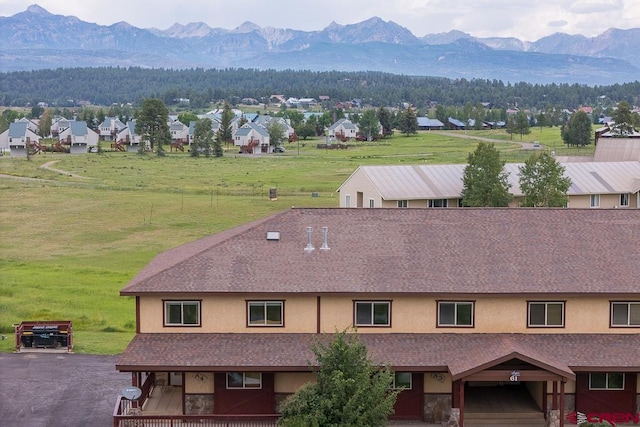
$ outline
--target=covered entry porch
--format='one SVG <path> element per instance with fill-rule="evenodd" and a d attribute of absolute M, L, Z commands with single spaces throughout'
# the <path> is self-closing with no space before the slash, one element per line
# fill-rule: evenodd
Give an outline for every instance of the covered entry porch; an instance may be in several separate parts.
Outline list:
<path fill-rule="evenodd" d="M 565 386 L 568 380 L 575 381 L 575 375 L 571 369 L 561 363 L 544 358 L 537 358 L 523 352 L 513 351 L 499 357 L 483 361 L 479 360 L 474 363 L 461 363 L 450 366 L 453 383 L 452 390 L 453 405 L 452 416 L 459 415 L 459 427 L 472 427 L 496 425 L 496 423 L 532 427 L 543 427 L 547 425 L 564 427 L 564 419 L 559 415 L 565 413 Z"/>

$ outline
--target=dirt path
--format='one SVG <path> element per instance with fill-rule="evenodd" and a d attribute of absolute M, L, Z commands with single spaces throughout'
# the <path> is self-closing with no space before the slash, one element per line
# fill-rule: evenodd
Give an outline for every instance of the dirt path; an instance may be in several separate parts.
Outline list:
<path fill-rule="evenodd" d="M 58 162 L 57 160 L 55 161 L 50 161 L 40 166 L 40 168 L 44 169 L 64 175 L 69 176 L 74 178 L 85 179 L 91 179 L 91 178 L 71 173 L 60 169 L 54 168 L 51 166 Z"/>
<path fill-rule="evenodd" d="M 533 143 L 529 142 L 509 140 L 505 140 L 495 139 L 466 134 L 459 131 L 428 131 L 431 133 L 435 133 L 439 135 L 448 136 L 457 138 L 470 139 L 494 143 L 507 143 L 518 144 L 524 149 L 529 149 L 542 148 L 542 146 L 538 147 L 534 147 Z"/>

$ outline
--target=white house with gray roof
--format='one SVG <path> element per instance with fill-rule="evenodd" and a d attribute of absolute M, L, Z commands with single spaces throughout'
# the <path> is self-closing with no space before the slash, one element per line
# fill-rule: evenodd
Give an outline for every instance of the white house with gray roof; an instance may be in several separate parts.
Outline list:
<path fill-rule="evenodd" d="M 119 132 L 125 128 L 126 126 L 119 118 L 115 117 L 106 117 L 103 122 L 99 126 L 99 132 L 100 136 L 103 140 L 110 141 L 115 141 Z"/>
<path fill-rule="evenodd" d="M 265 128 L 259 124 L 248 122 L 233 132 L 233 136 L 234 146 L 239 147 L 240 152 L 249 154 L 270 153 L 272 152 L 272 148 L 270 144 L 270 139 L 269 134 Z"/>
<path fill-rule="evenodd" d="M 27 155 L 27 146 L 32 143 L 39 144 L 40 138 L 38 134 L 28 125 L 32 122 L 25 120 L 20 120 L 9 124 L 9 129 L 0 134 L 0 151 L 3 152 L 9 150 L 12 156 L 20 157 Z"/>
<path fill-rule="evenodd" d="M 349 140 L 356 138 L 359 131 L 358 125 L 354 123 L 348 119 L 342 118 L 337 121 L 332 125 L 328 129 L 328 135 L 327 135 L 330 139 Z"/>
<path fill-rule="evenodd" d="M 99 137 L 98 133 L 89 128 L 85 121 L 68 121 L 68 127 L 60 130 L 58 137 L 59 142 L 70 147 L 70 154 L 86 153 L 93 147 L 98 147 Z"/>

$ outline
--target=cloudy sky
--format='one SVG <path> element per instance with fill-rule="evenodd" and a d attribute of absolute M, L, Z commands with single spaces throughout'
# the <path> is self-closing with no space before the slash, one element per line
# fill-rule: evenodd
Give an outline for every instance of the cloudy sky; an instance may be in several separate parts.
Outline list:
<path fill-rule="evenodd" d="M 321 30 L 333 21 L 342 25 L 357 23 L 375 16 L 394 22 L 407 28 L 418 38 L 427 34 L 459 30 L 477 37 L 516 37 L 530 42 L 556 32 L 595 36 L 610 28 L 640 28 L 640 0 L 240 0 L 196 0 L 164 2 L 153 0 L 39 0 L 37 4 L 54 14 L 75 16 L 85 21 L 107 26 L 123 20 L 136 27 L 165 29 L 176 23 L 204 22 L 212 27 L 232 29 L 248 20 L 262 27 L 290 28 L 307 31 Z M 0 16 L 10 16 L 25 10 L 35 0 L 0 0 Z"/>

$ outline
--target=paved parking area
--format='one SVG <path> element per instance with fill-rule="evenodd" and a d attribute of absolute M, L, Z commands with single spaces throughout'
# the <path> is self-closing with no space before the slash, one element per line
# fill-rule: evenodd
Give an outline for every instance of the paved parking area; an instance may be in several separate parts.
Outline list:
<path fill-rule="evenodd" d="M 55 427 L 59 426 L 72 427 L 108 427 L 112 425 L 112 415 L 117 396 L 123 387 L 130 385 L 132 375 L 116 371 L 115 364 L 118 356 L 103 356 L 57 353 L 29 352 L 31 353 L 0 353 L 0 424 L 4 427 Z"/>

